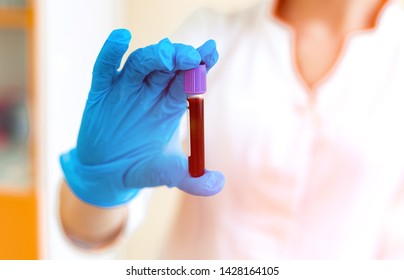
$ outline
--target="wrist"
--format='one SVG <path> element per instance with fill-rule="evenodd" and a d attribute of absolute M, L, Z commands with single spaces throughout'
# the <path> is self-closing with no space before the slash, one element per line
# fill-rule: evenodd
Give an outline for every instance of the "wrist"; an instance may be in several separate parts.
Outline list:
<path fill-rule="evenodd" d="M 125 204 L 137 195 L 140 189 L 124 185 L 124 179 L 128 162 L 122 161 L 104 164 L 94 165 L 84 165 L 78 160 L 76 148 L 60 156 L 60 161 L 61 165 L 66 181 L 69 186 L 71 191 L 81 200 L 85 203 L 96 207 L 109 208 Z"/>
<path fill-rule="evenodd" d="M 67 184 L 63 182 L 60 188 L 60 207 L 59 211 L 61 224 L 64 232 L 68 239 L 77 246 L 85 249 L 100 250 L 107 248 L 117 241 L 122 234 L 126 226 L 128 211 L 127 206 L 122 206 L 106 209 L 93 206 L 85 203 L 78 199 L 71 191 Z"/>

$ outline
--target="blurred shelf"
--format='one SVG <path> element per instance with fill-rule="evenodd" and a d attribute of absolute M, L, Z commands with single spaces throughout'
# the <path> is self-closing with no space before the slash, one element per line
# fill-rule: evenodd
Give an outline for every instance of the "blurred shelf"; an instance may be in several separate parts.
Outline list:
<path fill-rule="evenodd" d="M 37 162 L 36 137 L 31 135 L 26 151 L 29 155 L 28 159 L 21 160 L 21 153 L 16 153 L 5 158 L 4 148 L 0 162 L 0 259 L 38 259 L 40 255 L 39 235 L 38 194 L 38 186 L 35 185 L 37 176 L 37 169 L 34 163 Z M 25 61 L 23 69 L 16 69 L 24 74 L 24 81 L 23 85 L 27 85 L 28 107 L 31 112 L 36 110 L 34 106 L 36 101 L 35 84 L 36 78 L 35 71 L 35 45 L 36 41 L 35 8 L 34 0 L 0 0 L 0 31 L 12 37 L 3 36 L 0 42 L 0 54 L 2 54 L 0 68 L 6 69 L 8 74 L 11 70 L 9 64 L 4 62 L 4 58 L 9 56 L 10 49 L 20 53 L 19 58 Z M 38 124 L 34 113 L 30 117 L 30 126 L 34 127 Z M 17 40 L 22 33 L 25 40 Z M 7 159 L 12 161 L 15 165 L 10 165 Z M 24 42 L 26 48 L 22 48 Z M 19 180 L 13 180 L 17 176 Z"/>
<path fill-rule="evenodd" d="M 37 221 L 38 223 L 37 210 L 37 198 L 35 194 L 31 193 L 29 194 L 16 196 L 4 195 L 0 195 L 0 219 L 1 223 L 0 228 L 0 260 L 25 260 L 38 259 L 39 255 L 39 249 L 38 245 L 39 235 Z"/>
<path fill-rule="evenodd" d="M 0 6 L 0 27 L 3 28 L 3 27 L 10 28 L 31 27 L 32 25 L 32 11 L 30 8 L 22 7 L 10 7 Z"/>

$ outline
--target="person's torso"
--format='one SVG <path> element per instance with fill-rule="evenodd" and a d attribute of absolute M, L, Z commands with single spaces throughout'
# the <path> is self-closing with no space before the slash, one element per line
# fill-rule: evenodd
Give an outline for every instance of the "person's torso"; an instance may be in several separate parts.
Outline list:
<path fill-rule="evenodd" d="M 292 35 L 285 26 L 272 19 L 265 18 L 262 7 L 256 7 L 243 14 L 216 21 L 216 30 L 208 30 L 208 34 L 216 36 L 220 59 L 209 75 L 205 112 L 206 168 L 222 171 L 227 178 L 223 192 L 214 197 L 203 198 L 184 195 L 177 222 L 173 226 L 168 244 L 161 258 L 219 258 L 223 259 L 302 258 L 373 258 L 378 256 L 384 223 L 391 203 L 403 182 L 404 160 L 404 131 L 401 127 L 404 120 L 404 37 L 400 35 L 404 26 L 404 14 L 396 4 L 388 4 L 376 29 L 353 34 L 331 74 L 318 88 L 314 99 L 310 98 L 294 67 Z"/>

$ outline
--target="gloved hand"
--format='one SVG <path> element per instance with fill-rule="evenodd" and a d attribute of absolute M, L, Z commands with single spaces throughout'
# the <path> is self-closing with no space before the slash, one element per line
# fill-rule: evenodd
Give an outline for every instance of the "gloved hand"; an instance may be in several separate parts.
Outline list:
<path fill-rule="evenodd" d="M 127 51 L 131 36 L 128 30 L 120 29 L 112 32 L 103 46 L 94 66 L 92 84 L 83 116 L 76 148 L 61 156 L 60 161 L 68 184 L 77 197 L 86 203 L 101 207 L 110 207 L 124 204 L 133 198 L 141 188 L 165 185 L 170 187 L 175 186 L 184 191 L 193 195 L 208 196 L 218 193 L 224 185 L 224 176 L 218 172 L 208 171 L 200 178 L 192 178 L 188 173 L 187 158 L 181 148 L 178 132 L 180 120 L 186 109 L 186 96 L 183 89 L 183 70 L 195 68 L 203 61 L 209 70 L 216 62 L 218 57 L 214 41 L 210 40 L 196 50 L 193 47 L 181 44 L 172 44 L 167 38 L 158 43 L 132 52 L 122 70 L 118 71 L 123 55 Z"/>

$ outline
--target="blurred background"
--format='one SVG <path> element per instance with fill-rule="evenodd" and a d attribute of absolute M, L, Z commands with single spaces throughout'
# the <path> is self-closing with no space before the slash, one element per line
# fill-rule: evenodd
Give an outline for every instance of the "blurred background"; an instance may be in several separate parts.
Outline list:
<path fill-rule="evenodd" d="M 100 255 L 86 253 L 73 247 L 64 238 L 58 225 L 57 190 L 62 176 L 58 158 L 61 153 L 73 147 L 76 141 L 82 113 L 89 88 L 93 64 L 104 41 L 114 28 L 128 28 L 132 33 L 133 38 L 130 50 L 150 44 L 170 35 L 183 20 L 200 7 L 209 7 L 226 12 L 232 12 L 257 2 L 257 0 L 197 0 L 189 1 L 173 0 L 169 1 L 159 0 L 0 0 L 0 259 L 92 259 L 125 258 L 151 255 L 152 251 L 150 247 L 140 246 L 136 241 L 131 241 L 118 250 Z M 163 194 L 165 204 L 175 200 L 175 194 Z M 147 194 L 137 199 L 140 210 L 148 198 Z M 143 212 L 139 210 L 133 219 L 141 220 Z M 133 253 L 132 247 L 137 247 L 136 254 Z M 167 219 L 173 214 L 168 210 Z"/>
<path fill-rule="evenodd" d="M 175 214 L 176 192 L 160 189 L 152 194 L 147 191 L 135 200 L 138 210 L 130 219 L 140 222 L 146 210 L 145 206 L 148 201 L 168 210 L 159 212 L 159 219 L 147 219 L 135 236 L 115 250 L 101 254 L 90 254 L 73 247 L 63 236 L 58 223 L 58 186 L 62 178 L 58 155 L 75 146 L 81 118 L 90 84 L 93 64 L 104 41 L 113 29 L 126 28 L 130 30 L 133 38 L 128 52 L 168 37 L 188 16 L 201 7 L 207 7 L 229 13 L 254 4 L 260 0 L 170 0 L 0 0 L 0 259 L 100 259 L 123 258 L 151 258 L 160 244 L 155 240 L 164 240 L 164 229 Z"/>

